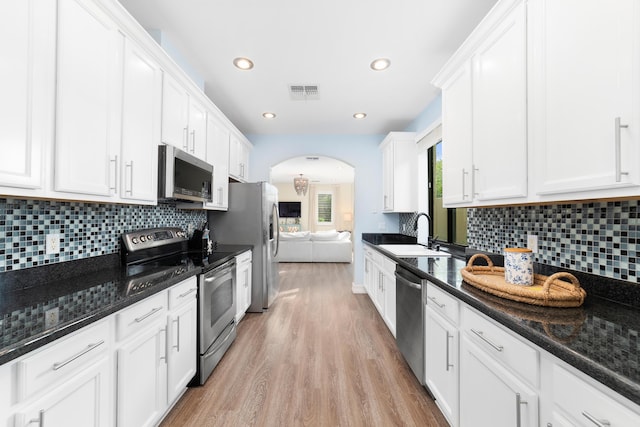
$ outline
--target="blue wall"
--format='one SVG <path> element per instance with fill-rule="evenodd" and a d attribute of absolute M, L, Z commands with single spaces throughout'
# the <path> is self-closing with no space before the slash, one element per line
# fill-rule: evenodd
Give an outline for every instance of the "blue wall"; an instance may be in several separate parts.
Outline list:
<path fill-rule="evenodd" d="M 442 101 L 441 94 L 440 94 L 406 127 L 405 131 L 415 132 L 419 133 L 427 129 L 433 124 L 435 120 L 441 118 L 442 108 Z"/>
<path fill-rule="evenodd" d="M 354 223 L 355 227 L 353 235 L 354 247 L 354 284 L 363 285 L 362 247 L 361 234 L 368 232 L 398 232 L 398 215 L 381 214 L 382 174 L 382 157 L 378 145 L 383 140 L 385 135 L 246 135 L 254 145 L 250 159 L 250 181 L 268 181 L 270 177 L 270 168 L 283 161 L 296 157 L 311 155 L 318 155 L 330 157 L 343 161 L 355 168 L 354 189 Z"/>

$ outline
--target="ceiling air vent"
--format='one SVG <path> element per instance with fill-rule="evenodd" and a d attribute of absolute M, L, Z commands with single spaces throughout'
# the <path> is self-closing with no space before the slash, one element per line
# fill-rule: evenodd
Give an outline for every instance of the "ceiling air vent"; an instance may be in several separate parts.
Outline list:
<path fill-rule="evenodd" d="M 290 95 L 292 100 L 319 100 L 319 91 L 317 85 L 290 85 L 289 88 Z"/>

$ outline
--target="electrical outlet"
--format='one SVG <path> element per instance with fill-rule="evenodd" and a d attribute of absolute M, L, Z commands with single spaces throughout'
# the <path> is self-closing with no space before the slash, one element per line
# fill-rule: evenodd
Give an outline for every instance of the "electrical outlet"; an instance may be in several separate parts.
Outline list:
<path fill-rule="evenodd" d="M 45 312 L 45 328 L 48 329 L 57 325 L 59 321 L 59 309 L 60 308 L 57 307 L 50 309 Z"/>
<path fill-rule="evenodd" d="M 49 255 L 54 254 L 58 254 L 60 251 L 60 235 L 56 233 L 46 234 L 46 254 Z"/>
<path fill-rule="evenodd" d="M 532 250 L 533 254 L 538 252 L 538 236 L 534 234 L 530 234 L 528 235 L 527 236 L 527 248 Z"/>

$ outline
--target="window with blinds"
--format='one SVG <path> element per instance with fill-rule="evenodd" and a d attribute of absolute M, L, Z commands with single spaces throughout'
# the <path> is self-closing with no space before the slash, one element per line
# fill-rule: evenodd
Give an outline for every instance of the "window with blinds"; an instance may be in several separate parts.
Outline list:
<path fill-rule="evenodd" d="M 317 221 L 318 225 L 328 225 L 333 223 L 333 192 L 318 192 L 316 196 Z"/>

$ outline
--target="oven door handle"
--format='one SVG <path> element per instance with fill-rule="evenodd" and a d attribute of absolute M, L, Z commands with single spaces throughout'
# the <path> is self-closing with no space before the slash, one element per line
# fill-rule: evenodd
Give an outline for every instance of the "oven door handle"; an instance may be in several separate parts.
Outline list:
<path fill-rule="evenodd" d="M 234 329 L 229 329 L 228 333 L 225 337 L 217 346 L 206 353 L 201 357 L 206 358 L 207 358 L 214 354 L 215 353 L 228 341 L 232 334 L 233 330 Z"/>

